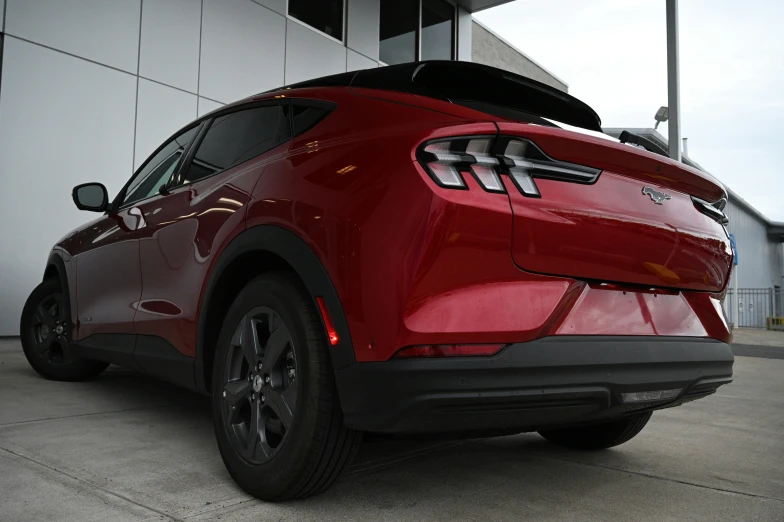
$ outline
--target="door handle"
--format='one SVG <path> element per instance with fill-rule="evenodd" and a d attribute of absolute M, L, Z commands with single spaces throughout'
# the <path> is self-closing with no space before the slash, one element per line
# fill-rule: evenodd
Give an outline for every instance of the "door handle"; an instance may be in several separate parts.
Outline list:
<path fill-rule="evenodd" d="M 129 210 L 128 214 L 137 218 L 136 227 L 135 225 L 134 230 L 138 230 L 146 227 L 146 222 L 143 215 L 141 209 L 134 207 Z"/>

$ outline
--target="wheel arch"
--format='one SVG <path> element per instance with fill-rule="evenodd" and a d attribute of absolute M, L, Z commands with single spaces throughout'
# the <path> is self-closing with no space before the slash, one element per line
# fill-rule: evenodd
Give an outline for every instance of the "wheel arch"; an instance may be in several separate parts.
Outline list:
<path fill-rule="evenodd" d="M 72 324 L 75 325 L 75 304 L 71 299 L 70 290 L 65 262 L 60 254 L 55 251 L 50 254 L 47 262 L 42 281 L 55 277 L 59 279 L 60 285 L 65 298 L 65 302 L 68 303 Z"/>
<path fill-rule="evenodd" d="M 217 340 L 225 314 L 239 291 L 250 279 L 270 270 L 287 269 L 297 276 L 310 296 L 314 307 L 318 308 L 315 298 L 319 296 L 323 298 L 339 338 L 338 344 L 329 348 L 333 369 L 340 369 L 356 361 L 347 321 L 337 292 L 327 271 L 317 256 L 304 240 L 291 231 L 275 225 L 260 225 L 248 229 L 237 235 L 222 252 L 210 273 L 199 309 L 196 350 L 195 379 L 197 388 L 204 391 L 210 390 L 212 364 Z M 324 335 L 328 334 L 324 325 Z"/>

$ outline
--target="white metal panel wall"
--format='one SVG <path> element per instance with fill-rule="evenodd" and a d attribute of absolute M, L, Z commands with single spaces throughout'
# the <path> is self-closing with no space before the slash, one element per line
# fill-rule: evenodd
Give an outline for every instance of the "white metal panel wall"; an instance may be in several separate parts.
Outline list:
<path fill-rule="evenodd" d="M 729 219 L 728 231 L 735 237 L 739 253 L 739 264 L 733 275 L 738 274 L 738 288 L 768 288 L 782 285 L 782 268 L 784 261 L 784 257 L 781 243 L 768 239 L 766 224 L 730 199 L 725 211 Z M 730 285 L 734 284 L 731 279 Z"/>
<path fill-rule="evenodd" d="M 0 275 L 0 335 L 17 335 L 22 306 L 31 290 L 41 281 L 50 247 L 73 228 L 98 216 L 78 211 L 70 198 L 73 185 L 99 179 L 115 194 L 130 175 L 133 158 L 134 116 L 136 81 L 134 76 L 14 38 L 5 37 L 1 92 L 0 93 L 0 176 L 4 182 L 0 194 Z"/>
<path fill-rule="evenodd" d="M 0 194 L 0 245 L 12 245 L 12 255 L 0 256 L 0 335 L 16 335 L 22 306 L 29 292 L 40 282 L 50 247 L 67 232 L 97 215 L 77 211 L 70 198 L 73 185 L 88 181 L 104 182 L 113 197 L 132 172 L 166 137 L 196 117 L 235 100 L 277 86 L 322 75 L 378 65 L 379 0 L 347 0 L 346 20 L 347 46 L 299 24 L 287 38 L 287 26 L 298 25 L 285 16 L 286 0 L 0 0 L 0 24 L 6 34 L 0 93 L 0 173 L 5 184 Z M 461 11 L 461 26 L 471 16 Z"/>
<path fill-rule="evenodd" d="M 139 23 L 141 11 L 141 0 L 7 0 L 5 32 L 34 42 L 133 73 L 137 73 L 139 30 Z"/>
<path fill-rule="evenodd" d="M 144 2 L 142 14 L 139 74 L 144 77 L 194 93 L 198 91 L 201 27 L 201 0 L 157 0 Z"/>
<path fill-rule="evenodd" d="M 286 50 L 285 83 L 294 83 L 317 77 L 346 72 L 347 48 L 342 44 L 296 21 L 287 19 Z"/>
<path fill-rule="evenodd" d="M 197 117 L 197 96 L 180 90 L 144 79 L 140 79 L 138 89 L 136 125 L 136 136 L 134 161 L 136 169 L 168 138 L 185 124 Z"/>
<path fill-rule="evenodd" d="M 348 0 L 347 25 L 347 46 L 356 52 L 372 60 L 378 60 L 379 54 L 380 0 Z"/>
<path fill-rule="evenodd" d="M 347 49 L 346 71 L 352 71 L 366 69 L 376 68 L 380 65 L 378 62 L 356 52 L 350 49 Z"/>
<path fill-rule="evenodd" d="M 202 27 L 199 95 L 227 103 L 282 85 L 284 81 L 285 31 L 286 20 L 282 15 L 249 0 L 204 0 Z"/>

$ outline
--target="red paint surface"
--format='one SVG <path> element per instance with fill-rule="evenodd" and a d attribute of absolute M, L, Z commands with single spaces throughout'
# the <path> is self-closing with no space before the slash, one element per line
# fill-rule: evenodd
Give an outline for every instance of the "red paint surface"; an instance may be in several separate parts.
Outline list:
<path fill-rule="evenodd" d="M 194 356 L 201 299 L 215 262 L 230 240 L 247 227 L 270 223 L 285 228 L 303 238 L 326 268 L 341 301 L 358 361 L 387 360 L 404 346 L 520 343 L 548 335 L 672 335 L 729 339 L 727 326 L 712 294 L 695 290 L 722 290 L 729 272 L 729 249 L 724 229 L 695 210 L 686 193 L 710 199 L 724 190 L 708 176 L 661 158 L 573 133 L 528 125 L 500 123 L 503 132 L 528 136 L 554 158 L 605 168 L 596 185 L 582 185 L 537 179 L 542 199 L 523 198 L 505 177 L 508 195 L 484 192 L 470 176 L 464 176 L 469 191 L 438 188 L 415 160 L 415 150 L 425 139 L 498 132 L 492 117 L 448 103 L 409 95 L 364 90 L 331 88 L 287 91 L 285 95 L 328 99 L 339 107 L 314 129 L 267 153 L 226 172 L 139 203 L 147 227 L 135 229 L 124 211 L 106 216 L 73 233 L 59 245 L 69 255 L 68 270 L 77 280 L 71 303 L 79 320 L 91 313 L 91 324 L 80 321 L 75 338 L 106 331 L 162 336 L 183 353 Z M 668 293 L 590 287 L 580 278 L 674 288 Z M 659 207 L 640 193 L 645 182 L 668 191 L 673 199 Z"/>

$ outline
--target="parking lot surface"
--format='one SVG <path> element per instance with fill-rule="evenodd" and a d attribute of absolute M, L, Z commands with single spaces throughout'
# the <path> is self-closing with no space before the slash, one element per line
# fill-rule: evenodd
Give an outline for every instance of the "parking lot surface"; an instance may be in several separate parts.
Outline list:
<path fill-rule="evenodd" d="M 92 383 L 61 383 L 42 380 L 27 364 L 17 340 L 0 340 L 0 521 L 76 520 L 80 521 L 191 520 L 197 521 L 284 520 L 632 520 L 784 520 L 784 359 L 736 357 L 734 382 L 706 399 L 655 414 L 645 430 L 628 444 L 602 452 L 584 453 L 552 447 L 535 433 L 460 443 L 436 443 L 372 440 L 365 444 L 351 470 L 323 495 L 301 501 L 273 505 L 253 499 L 236 487 L 223 466 L 213 438 L 209 399 L 113 366 Z"/>

